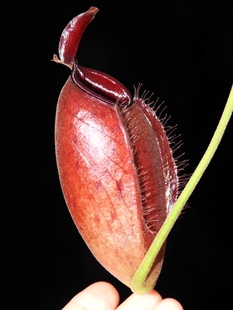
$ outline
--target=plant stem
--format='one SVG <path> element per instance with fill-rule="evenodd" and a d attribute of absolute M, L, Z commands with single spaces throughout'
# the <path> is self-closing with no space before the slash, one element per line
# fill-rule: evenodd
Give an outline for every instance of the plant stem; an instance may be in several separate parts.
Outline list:
<path fill-rule="evenodd" d="M 233 110 L 233 86 L 232 87 L 228 99 L 219 122 L 213 136 L 207 149 L 192 176 L 181 193 L 164 223 L 158 233 L 149 249 L 135 274 L 132 280 L 131 284 L 131 288 L 134 292 L 143 294 L 153 289 L 152 285 L 147 286 L 146 279 L 148 274 L 152 266 L 155 259 L 167 237 L 178 217 L 184 206 L 191 195 L 202 176 L 209 164 L 216 151 L 223 136 L 228 123 L 231 117 Z M 156 284 L 154 282 L 153 286 Z"/>

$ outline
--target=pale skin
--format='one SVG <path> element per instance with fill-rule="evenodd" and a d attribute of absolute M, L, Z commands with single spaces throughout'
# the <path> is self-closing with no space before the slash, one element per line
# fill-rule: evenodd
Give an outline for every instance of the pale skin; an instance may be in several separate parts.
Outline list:
<path fill-rule="evenodd" d="M 140 294 L 132 293 L 124 302 L 119 305 L 119 295 L 117 291 L 110 283 L 104 282 L 96 282 L 86 288 L 75 296 L 62 310 L 124 310 L 184 310 L 180 303 L 176 300 L 172 298 L 167 298 L 163 299 L 157 291 L 153 290 L 151 292 L 144 294 Z"/>

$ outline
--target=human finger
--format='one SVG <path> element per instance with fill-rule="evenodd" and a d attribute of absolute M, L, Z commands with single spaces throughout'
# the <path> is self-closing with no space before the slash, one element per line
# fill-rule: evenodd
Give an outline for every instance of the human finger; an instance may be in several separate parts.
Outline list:
<path fill-rule="evenodd" d="M 157 306 L 153 309 L 156 310 L 183 310 L 183 308 L 181 304 L 176 300 L 172 298 L 166 298 L 162 300 L 156 305 Z"/>
<path fill-rule="evenodd" d="M 119 295 L 117 291 L 110 283 L 104 282 L 97 282 L 89 286 L 79 293 L 73 298 L 71 300 L 62 310 L 115 310 L 119 302 Z"/>
<path fill-rule="evenodd" d="M 154 310 L 156 306 L 162 299 L 161 295 L 157 292 L 157 291 L 153 290 L 152 291 L 146 294 L 142 294 L 144 295 L 134 293 L 125 300 L 122 304 L 118 306 L 117 310 L 144 310 L 142 309 L 149 310 Z"/>

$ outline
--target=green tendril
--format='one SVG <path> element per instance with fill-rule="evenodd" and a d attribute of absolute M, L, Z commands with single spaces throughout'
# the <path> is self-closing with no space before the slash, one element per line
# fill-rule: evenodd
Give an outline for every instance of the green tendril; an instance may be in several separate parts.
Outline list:
<path fill-rule="evenodd" d="M 217 127 L 207 149 L 198 165 L 173 207 L 154 240 L 140 265 L 135 274 L 132 280 L 131 285 L 131 291 L 141 294 L 146 293 L 150 291 L 154 288 L 155 283 L 147 283 L 147 276 L 149 272 L 153 265 L 155 259 L 166 239 L 177 219 L 184 206 L 191 195 L 202 176 L 208 166 L 218 147 L 223 136 L 228 123 L 231 117 L 233 110 L 233 86 L 232 87 L 228 99 L 219 122 Z"/>

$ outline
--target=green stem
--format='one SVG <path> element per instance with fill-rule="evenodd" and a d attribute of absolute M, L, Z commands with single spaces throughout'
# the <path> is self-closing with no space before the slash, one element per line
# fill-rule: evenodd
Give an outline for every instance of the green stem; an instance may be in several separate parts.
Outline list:
<path fill-rule="evenodd" d="M 146 282 L 147 276 L 152 266 L 155 259 L 166 239 L 184 206 L 194 190 L 211 160 L 218 147 L 231 116 L 233 109 L 233 86 L 232 86 L 228 99 L 221 117 L 217 127 L 208 147 L 206 151 L 194 172 L 192 176 L 186 185 L 184 189 L 178 198 L 174 206 L 162 226 L 148 251 L 145 256 L 134 276 L 131 283 L 131 287 L 132 291 L 139 293 L 145 293 L 153 289 L 152 285 L 148 285 Z M 154 282 L 153 286 L 156 284 Z"/>

